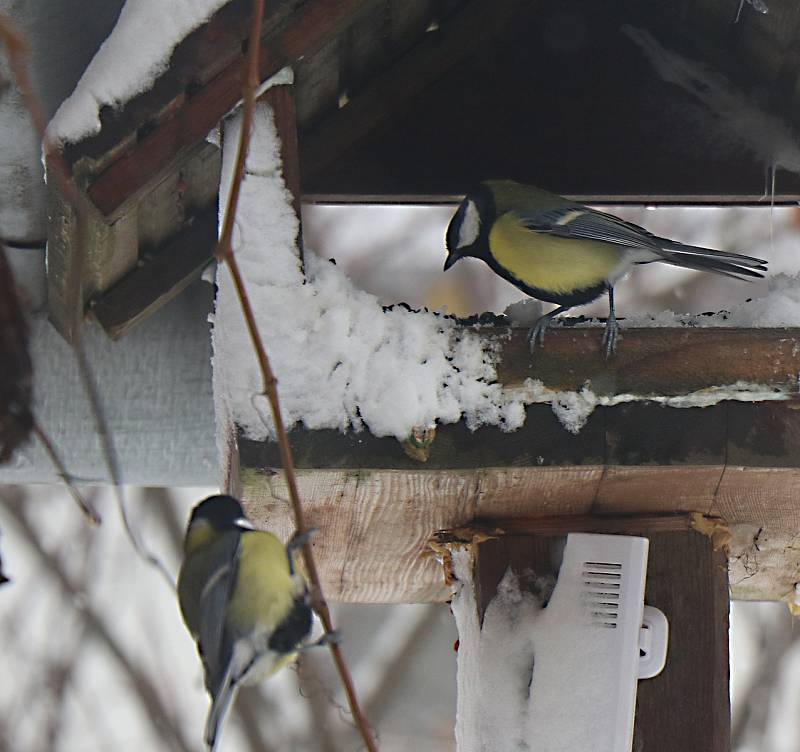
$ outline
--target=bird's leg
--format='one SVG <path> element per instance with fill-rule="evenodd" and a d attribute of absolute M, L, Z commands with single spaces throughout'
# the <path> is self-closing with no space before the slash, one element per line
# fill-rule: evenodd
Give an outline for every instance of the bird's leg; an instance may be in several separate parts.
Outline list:
<path fill-rule="evenodd" d="M 299 647 L 297 652 L 304 652 L 313 648 L 327 646 L 333 644 L 339 644 L 342 639 L 341 634 L 337 629 L 324 634 L 318 639 L 313 642 Z"/>
<path fill-rule="evenodd" d="M 607 289 L 609 301 L 609 312 L 602 340 L 606 360 L 615 352 L 617 342 L 619 335 L 619 328 L 615 312 L 613 287 L 609 285 Z"/>
<path fill-rule="evenodd" d="M 554 317 L 570 309 L 573 306 L 562 305 L 540 317 L 529 331 L 527 337 L 530 343 L 532 353 L 537 342 L 543 347 L 545 331 Z"/>

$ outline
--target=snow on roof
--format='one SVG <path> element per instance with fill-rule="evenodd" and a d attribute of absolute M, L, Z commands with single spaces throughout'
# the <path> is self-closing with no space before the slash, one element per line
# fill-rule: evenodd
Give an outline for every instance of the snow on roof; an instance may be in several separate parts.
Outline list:
<path fill-rule="evenodd" d="M 162 0 L 128 0 L 123 7 L 114 28 L 86 69 L 73 92 L 61 105 L 48 126 L 47 137 L 57 146 L 77 142 L 98 132 L 101 127 L 99 114 L 102 107 L 120 107 L 135 96 L 149 89 L 168 66 L 173 50 L 185 37 L 208 20 L 228 0 L 171 0 L 167 6 Z"/>

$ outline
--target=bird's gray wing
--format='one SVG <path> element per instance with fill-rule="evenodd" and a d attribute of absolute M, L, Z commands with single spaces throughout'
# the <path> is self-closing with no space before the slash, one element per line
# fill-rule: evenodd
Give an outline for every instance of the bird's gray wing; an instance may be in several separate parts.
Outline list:
<path fill-rule="evenodd" d="M 634 224 L 605 213 L 590 209 L 578 204 L 530 212 L 515 212 L 515 216 L 522 225 L 533 231 L 561 237 L 605 242 L 627 247 L 652 251 L 657 257 L 640 259 L 639 262 L 658 260 L 678 266 L 706 271 L 710 271 L 727 276 L 763 277 L 767 261 L 735 252 L 722 251 L 689 245 L 657 236 Z"/>
<path fill-rule="evenodd" d="M 519 211 L 513 212 L 522 225 L 534 231 L 562 237 L 605 242 L 629 247 L 658 249 L 658 238 L 637 225 L 627 222 L 608 214 L 587 208 L 579 204 L 575 204 L 529 212 Z"/>
<path fill-rule="evenodd" d="M 229 533 L 223 536 L 216 544 L 215 559 L 222 564 L 211 572 L 204 586 L 200 597 L 198 642 L 206 673 L 206 685 L 212 697 L 216 697 L 224 681 L 232 655 L 232 646 L 225 629 L 226 611 L 238 574 L 240 549 L 240 534 Z"/>

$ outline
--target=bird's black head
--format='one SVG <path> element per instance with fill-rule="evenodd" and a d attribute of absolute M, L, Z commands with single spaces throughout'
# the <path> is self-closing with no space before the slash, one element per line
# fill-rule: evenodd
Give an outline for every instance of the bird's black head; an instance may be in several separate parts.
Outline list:
<path fill-rule="evenodd" d="M 204 522 L 219 530 L 239 526 L 241 521 L 246 519 L 242 504 L 233 497 L 225 495 L 214 495 L 205 499 L 194 507 L 189 523 L 189 527 L 198 522 Z"/>
<path fill-rule="evenodd" d="M 456 261 L 466 256 L 482 257 L 488 249 L 488 236 L 495 214 L 495 202 L 490 188 L 486 183 L 482 183 L 467 194 L 451 220 L 446 232 L 446 246 L 449 253 L 444 265 L 444 271 L 448 270 Z"/>

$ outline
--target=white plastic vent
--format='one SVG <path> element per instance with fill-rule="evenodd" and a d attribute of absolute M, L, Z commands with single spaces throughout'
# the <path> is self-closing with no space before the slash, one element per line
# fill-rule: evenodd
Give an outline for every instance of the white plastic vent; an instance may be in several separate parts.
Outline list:
<path fill-rule="evenodd" d="M 583 570 L 582 575 L 584 587 L 582 597 L 590 610 L 591 620 L 595 626 L 615 629 L 618 624 L 620 609 L 620 596 L 622 577 L 622 564 L 617 562 L 598 562 L 591 561 L 583 563 Z"/>
<path fill-rule="evenodd" d="M 658 657 L 659 649 L 651 644 L 652 630 L 642 634 L 645 584 L 649 541 L 641 537 L 574 533 L 568 537 L 553 599 L 577 598 L 579 606 L 574 613 L 578 623 L 561 628 L 574 630 L 575 648 L 570 652 L 578 659 L 573 663 L 570 656 L 565 660 L 564 668 L 569 674 L 568 682 L 583 688 L 577 690 L 576 699 L 593 704 L 606 722 L 594 730 L 593 752 L 630 752 L 632 746 L 637 684 L 640 673 L 640 654 L 647 649 Z M 573 722 L 580 723 L 580 712 L 575 712 Z"/>

